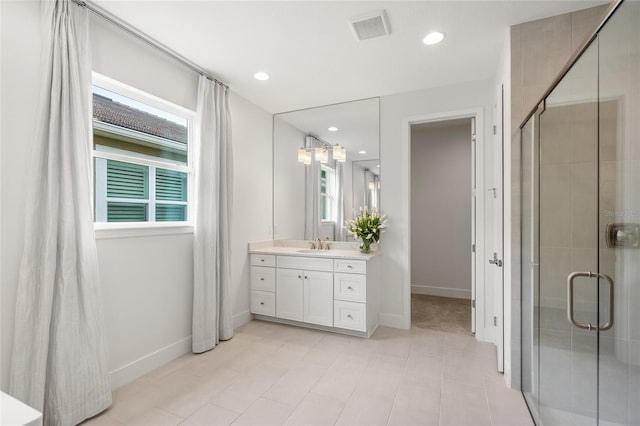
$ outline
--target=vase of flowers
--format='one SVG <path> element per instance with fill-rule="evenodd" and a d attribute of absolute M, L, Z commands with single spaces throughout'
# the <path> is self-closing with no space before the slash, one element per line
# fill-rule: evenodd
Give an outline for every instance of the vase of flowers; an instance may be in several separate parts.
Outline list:
<path fill-rule="evenodd" d="M 359 215 L 355 216 L 354 219 L 346 221 L 345 228 L 356 238 L 361 240 L 360 251 L 363 253 L 371 253 L 371 244 L 378 242 L 380 239 L 381 234 L 386 226 L 386 215 L 380 216 L 379 212 L 374 207 L 370 210 L 361 207 L 360 210 Z"/>

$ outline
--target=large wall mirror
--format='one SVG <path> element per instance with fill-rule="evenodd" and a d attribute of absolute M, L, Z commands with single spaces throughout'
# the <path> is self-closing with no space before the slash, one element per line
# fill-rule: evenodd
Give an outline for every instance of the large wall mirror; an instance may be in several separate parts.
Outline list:
<path fill-rule="evenodd" d="M 351 240 L 342 225 L 363 207 L 380 209 L 379 116 L 379 98 L 367 99 L 284 113 L 274 115 L 274 175 L 274 239 L 298 239 L 313 240 L 317 238 L 339 241 Z"/>

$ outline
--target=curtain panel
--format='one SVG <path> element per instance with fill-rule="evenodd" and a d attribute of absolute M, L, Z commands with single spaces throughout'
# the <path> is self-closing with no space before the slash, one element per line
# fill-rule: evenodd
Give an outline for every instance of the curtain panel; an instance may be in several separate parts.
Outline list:
<path fill-rule="evenodd" d="M 205 352 L 215 347 L 220 340 L 229 340 L 233 335 L 232 300 L 230 261 L 230 222 L 232 211 L 233 164 L 228 97 L 228 88 L 201 75 L 198 92 L 198 117 L 195 152 L 195 215 L 194 240 L 194 292 L 193 303 L 192 348 L 194 353 Z"/>
<path fill-rule="evenodd" d="M 99 413 L 111 404 L 111 395 L 92 209 L 90 164 L 91 120 L 91 67 L 88 33 L 88 11 L 67 0 L 42 1 L 43 30 L 42 75 L 29 179 L 26 185 L 27 197 L 24 248 L 20 269 L 16 306 L 15 339 L 13 348 L 10 387 L 10 394 L 43 412 L 44 425 L 73 425 Z"/>

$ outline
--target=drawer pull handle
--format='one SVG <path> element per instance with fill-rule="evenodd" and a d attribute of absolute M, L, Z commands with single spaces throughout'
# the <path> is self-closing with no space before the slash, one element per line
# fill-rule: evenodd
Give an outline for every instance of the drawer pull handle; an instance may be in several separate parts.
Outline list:
<path fill-rule="evenodd" d="M 308 276 L 303 277 L 306 279 L 308 279 Z"/>
<path fill-rule="evenodd" d="M 298 275 L 299 280 L 301 278 L 303 277 L 300 275 Z"/>
<path fill-rule="evenodd" d="M 348 270 L 349 269 L 353 269 L 353 266 L 351 265 L 347 265 Z"/>
<path fill-rule="evenodd" d="M 352 286 L 348 286 L 347 289 L 352 291 L 353 289 L 353 287 Z"/>
<path fill-rule="evenodd" d="M 259 279 L 262 281 L 266 280 L 265 279 L 264 277 Z"/>
<path fill-rule="evenodd" d="M 259 260 L 262 262 L 263 262 L 266 260 L 263 258 Z"/>
<path fill-rule="evenodd" d="M 353 319 L 352 315 L 350 313 L 349 315 L 348 313 L 347 318 L 352 319 Z"/>
<path fill-rule="evenodd" d="M 260 302 L 260 305 L 264 305 L 264 302 Z"/>

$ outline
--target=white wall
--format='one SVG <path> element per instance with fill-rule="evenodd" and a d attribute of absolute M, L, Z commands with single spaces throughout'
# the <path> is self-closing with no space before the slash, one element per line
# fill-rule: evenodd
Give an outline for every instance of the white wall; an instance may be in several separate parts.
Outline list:
<path fill-rule="evenodd" d="M 274 178 L 273 182 L 274 188 L 273 206 L 274 222 L 274 239 L 303 239 L 305 232 L 305 166 L 297 161 L 297 150 L 304 146 L 306 133 L 275 116 L 274 125 L 274 137 L 277 142 L 274 148 Z"/>
<path fill-rule="evenodd" d="M 125 237 L 103 232 L 97 242 L 113 385 L 118 386 L 190 349 L 192 288 L 192 234 L 182 233 Z M 1 217 L 2 229 L 2 282 L 1 389 L 7 390 L 13 336 L 15 299 L 24 230 L 24 195 L 19 183 L 24 181 L 27 173 L 38 92 L 40 44 L 39 3 L 31 1 L 12 2 L 2 1 L 1 6 L 2 38 L 1 86 L 2 148 Z M 247 243 L 252 240 L 266 239 L 271 221 L 271 115 L 239 97 L 231 95 L 232 130 L 235 158 L 232 270 L 235 320 L 240 323 L 249 319 Z M 93 20 L 91 33 L 95 69 L 108 76 L 191 109 L 195 108 L 197 75 L 147 46 L 111 27 Z"/>
<path fill-rule="evenodd" d="M 421 125 L 411 126 L 411 279 L 412 293 L 458 298 L 471 299 L 471 137 L 471 121 L 466 119 L 466 123 L 455 122 L 451 124 Z"/>
<path fill-rule="evenodd" d="M 410 191 L 410 183 L 408 167 L 408 131 L 407 120 L 414 117 L 480 108 L 483 112 L 484 141 L 491 141 L 491 131 L 493 88 L 493 80 L 484 80 L 437 88 L 381 97 L 381 211 L 388 215 L 388 230 L 383 236 L 381 243 L 383 254 L 381 271 L 382 271 L 383 304 L 381 308 L 381 324 L 390 326 L 407 328 L 410 324 L 409 306 L 410 288 L 410 216 L 408 199 Z M 479 226 L 477 243 L 479 248 L 477 273 L 479 281 L 484 279 L 484 264 L 486 260 L 483 233 Z M 477 179 L 479 197 L 477 203 L 477 210 L 484 210 L 484 177 L 481 173 Z M 485 154 L 482 150 L 478 155 L 484 158 Z M 483 327 L 490 327 L 483 323 Z"/>

